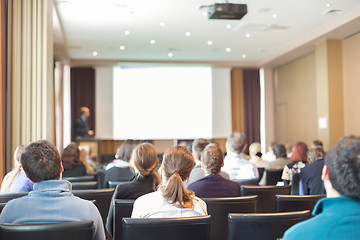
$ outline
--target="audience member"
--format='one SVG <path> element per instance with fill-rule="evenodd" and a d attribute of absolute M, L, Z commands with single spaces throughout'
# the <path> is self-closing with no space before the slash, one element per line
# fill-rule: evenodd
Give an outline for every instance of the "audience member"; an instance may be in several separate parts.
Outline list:
<path fill-rule="evenodd" d="M 303 142 L 297 142 L 294 146 L 291 159 L 292 161 L 291 163 L 285 166 L 283 171 L 282 178 L 283 179 L 285 184 L 291 184 L 292 180 L 292 177 L 294 173 L 300 173 L 301 169 L 306 166 L 307 161 L 307 157 L 308 149 L 307 145 Z"/>
<path fill-rule="evenodd" d="M 278 143 L 275 141 L 274 140 L 268 148 L 268 152 L 265 153 L 262 157 L 263 160 L 268 162 L 275 161 L 276 159 L 276 157 L 273 151 L 276 146 Z"/>
<path fill-rule="evenodd" d="M 82 176 L 86 175 L 86 168 L 84 164 L 80 161 L 80 152 L 77 143 L 72 142 L 63 150 L 61 158 L 62 164 L 64 168 L 64 172 L 62 174 L 63 177 L 69 177 Z"/>
<path fill-rule="evenodd" d="M 314 140 L 311 145 L 311 149 L 315 149 L 315 148 L 319 147 L 323 148 L 323 144 L 322 141 L 318 140 Z"/>
<path fill-rule="evenodd" d="M 113 233 L 113 215 L 114 207 L 112 203 L 114 199 L 136 199 L 141 196 L 148 193 L 154 192 L 161 181 L 161 177 L 159 175 L 156 171 L 158 164 L 157 154 L 156 150 L 152 144 L 148 143 L 144 143 L 139 145 L 134 148 L 130 162 L 131 166 L 135 173 L 135 177 L 132 181 L 128 183 L 124 183 L 117 186 L 113 195 L 108 214 L 106 225 L 106 227 L 109 233 Z"/>
<path fill-rule="evenodd" d="M 360 141 L 360 137 L 351 136 L 343 138 L 334 146 L 328 152 L 325 159 L 325 164 L 322 173 L 322 178 L 326 191 L 327 197 L 318 201 L 313 211 L 314 217 L 306 221 L 297 224 L 285 232 L 283 240 L 301 240 L 305 239 L 310 240 L 318 240 L 359 239 L 360 233 Z"/>
<path fill-rule="evenodd" d="M 19 224 L 46 223 L 84 221 L 93 220 L 93 238 L 96 240 L 105 240 L 105 235 L 101 215 L 96 207 L 92 202 L 75 197 L 71 192 L 71 183 L 65 180 L 61 180 L 63 167 L 61 163 L 59 154 L 56 148 L 49 142 L 45 140 L 41 140 L 32 143 L 27 146 L 21 157 L 21 164 L 26 174 L 34 184 L 34 191 L 30 192 L 27 196 L 12 200 L 7 203 L 0 216 L 0 223 Z"/>
<path fill-rule="evenodd" d="M 94 133 L 91 129 L 90 131 L 87 122 L 87 120 L 90 116 L 90 111 L 88 107 L 81 107 L 80 110 L 80 117 L 76 120 L 75 127 L 75 133 L 76 137 L 84 137 L 93 136 L 94 134 Z"/>
<path fill-rule="evenodd" d="M 190 152 L 182 147 L 177 146 L 167 150 L 164 154 L 160 171 L 162 176 L 163 183 L 156 192 L 150 193 L 142 196 L 137 199 L 134 204 L 132 215 L 133 218 L 166 218 L 187 217 L 207 215 L 206 205 L 205 202 L 195 196 L 193 192 L 185 189 L 183 183 L 189 176 L 192 169 L 195 163 L 194 158 Z"/>
<path fill-rule="evenodd" d="M 211 198 L 234 197 L 240 197 L 240 186 L 235 182 L 226 179 L 221 176 L 220 175 L 221 168 L 224 164 L 224 157 L 223 153 L 218 145 L 214 143 L 209 143 L 201 153 L 201 167 L 206 172 L 206 176 L 189 185 L 188 190 L 194 191 L 196 196 L 202 198 Z"/>
<path fill-rule="evenodd" d="M 251 144 L 249 148 L 250 159 L 250 163 L 252 163 L 258 168 L 265 168 L 265 165 L 268 163 L 262 159 L 261 146 L 261 144 L 257 142 L 255 142 Z"/>
<path fill-rule="evenodd" d="M 290 159 L 291 159 L 293 148 L 294 147 L 290 144 L 285 144 L 285 146 L 287 154 L 287 158 Z"/>
<path fill-rule="evenodd" d="M 200 139 L 195 139 L 192 145 L 192 153 L 194 157 L 195 161 L 195 165 L 193 169 L 190 174 L 190 176 L 188 180 L 184 182 L 184 186 L 186 187 L 190 184 L 204 177 L 205 177 L 205 172 L 201 166 L 201 160 L 200 162 L 201 153 L 204 149 L 204 148 L 211 142 L 206 139 L 202 138 L 198 138 Z M 220 171 L 220 175 L 225 178 L 229 180 L 229 175 L 226 173 L 222 171 Z"/>
<path fill-rule="evenodd" d="M 86 174 L 89 175 L 94 175 L 95 173 L 94 167 L 90 164 L 89 164 L 88 160 L 89 156 L 88 152 L 88 148 L 81 146 L 79 146 L 80 153 L 79 154 L 79 159 L 85 167 L 86 169 Z"/>
<path fill-rule="evenodd" d="M 238 179 L 253 179 L 258 178 L 259 175 L 256 166 L 245 159 L 241 157 L 241 153 L 245 150 L 246 146 L 246 138 L 244 134 L 237 132 L 233 132 L 228 138 L 226 144 L 227 154 L 224 161 L 224 167 L 221 169 L 229 175 L 231 180 Z"/>
<path fill-rule="evenodd" d="M 307 165 L 301 170 L 300 175 L 300 182 L 299 189 L 300 195 L 315 195 L 324 194 L 324 187 L 323 182 L 321 178 L 322 171 L 324 164 L 325 153 L 322 147 L 316 147 L 315 149 L 311 149 L 310 151 L 314 157 L 313 163 Z"/>
<path fill-rule="evenodd" d="M 14 169 L 5 176 L 2 183 L 1 188 L 1 192 L 29 192 L 33 190 L 33 184 L 27 177 L 25 173 L 22 168 L 20 161 L 21 156 L 25 149 L 24 145 L 20 145 L 15 151 L 14 156 Z"/>
<path fill-rule="evenodd" d="M 277 160 L 270 162 L 269 161 L 265 167 L 265 170 L 280 170 L 284 169 L 284 167 L 291 163 L 291 160 L 287 158 L 287 154 L 285 146 L 282 144 L 277 144 L 274 148 L 274 150 L 273 150 Z M 260 182 L 260 185 L 267 185 L 266 180 L 267 172 L 265 171 L 263 176 Z"/>

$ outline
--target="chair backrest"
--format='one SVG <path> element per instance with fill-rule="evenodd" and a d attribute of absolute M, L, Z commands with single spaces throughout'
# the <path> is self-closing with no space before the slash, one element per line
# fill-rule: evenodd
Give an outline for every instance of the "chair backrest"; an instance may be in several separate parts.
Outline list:
<path fill-rule="evenodd" d="M 42 224 L 0 224 L 0 239 L 13 240 L 25 239 L 30 240 L 65 240 L 86 240 L 93 239 L 93 221 L 79 221 L 75 222 L 52 223 Z"/>
<path fill-rule="evenodd" d="M 118 185 L 123 183 L 127 183 L 130 181 L 109 181 L 108 184 L 109 188 L 116 188 L 117 186 Z"/>
<path fill-rule="evenodd" d="M 295 173 L 292 175 L 291 190 L 291 195 L 299 195 L 299 191 L 300 179 L 300 173 Z"/>
<path fill-rule="evenodd" d="M 74 182 L 84 182 L 93 181 L 97 181 L 96 176 L 97 175 L 87 175 L 85 176 L 68 177 L 64 177 L 63 180 L 68 180 L 68 181 L 73 183 Z"/>
<path fill-rule="evenodd" d="M 251 196 L 256 195 L 258 196 L 257 203 L 257 208 L 256 208 L 258 213 L 271 213 L 275 212 L 275 195 L 279 194 L 288 195 L 290 194 L 290 187 L 291 186 L 288 185 L 284 186 L 242 186 L 241 188 L 241 192 L 242 196 Z"/>
<path fill-rule="evenodd" d="M 97 181 L 86 181 L 84 182 L 75 182 L 71 183 L 72 185 L 72 189 L 75 190 L 79 190 L 94 189 L 98 189 L 98 185 Z"/>
<path fill-rule="evenodd" d="M 266 168 L 258 168 L 259 178 L 261 180 L 263 176 L 265 169 Z"/>
<path fill-rule="evenodd" d="M 105 188 L 109 188 L 108 182 L 111 181 L 130 181 L 134 176 L 133 172 L 130 169 L 130 167 L 113 167 L 105 171 L 104 182 Z"/>
<path fill-rule="evenodd" d="M 247 240 L 247 239 L 256 240 L 274 240 L 280 238 L 284 235 L 285 231 L 295 224 L 305 220 L 309 219 L 311 215 L 309 211 L 302 211 L 300 212 L 277 213 L 259 214 L 229 214 L 228 221 L 229 221 L 228 240 L 238 240 L 242 239 Z"/>
<path fill-rule="evenodd" d="M 276 195 L 276 212 L 288 212 L 297 211 L 308 210 L 312 211 L 317 202 L 322 198 L 326 197 L 326 195 Z"/>
<path fill-rule="evenodd" d="M 205 203 L 206 201 L 208 214 L 211 215 L 211 240 L 220 240 L 227 239 L 228 219 L 228 213 L 256 213 L 256 208 L 257 196 L 247 196 L 245 197 L 223 198 L 204 198 Z"/>
<path fill-rule="evenodd" d="M 111 203 L 114 204 L 113 225 L 113 239 L 116 240 L 121 240 L 122 238 L 122 234 L 123 230 L 122 225 L 122 219 L 127 217 L 131 217 L 132 212 L 133 208 L 133 203 L 134 205 L 135 200 L 121 199 L 113 199 L 115 200 Z"/>
<path fill-rule="evenodd" d="M 76 190 L 72 191 L 74 195 L 87 200 L 95 200 L 95 204 L 99 211 L 101 215 L 104 224 L 105 226 L 107 216 L 111 202 L 112 196 L 114 192 L 114 189 L 97 189 L 93 190 Z"/>
<path fill-rule="evenodd" d="M 281 178 L 283 170 L 272 170 L 268 169 L 267 171 L 266 169 L 266 185 L 269 186 L 274 186 L 278 183 L 277 182 L 282 180 Z"/>
<path fill-rule="evenodd" d="M 22 197 L 28 195 L 28 192 L 13 192 L 15 193 L 10 192 L 10 193 L 8 192 L 4 192 L 6 193 L 0 193 L 0 203 L 6 203 L 11 200 L 14 199 Z"/>
<path fill-rule="evenodd" d="M 6 204 L 7 203 L 0 203 L 0 215 L 2 211 Z"/>
<path fill-rule="evenodd" d="M 258 186 L 259 180 L 260 179 L 257 178 L 253 179 L 247 179 L 239 180 L 241 179 L 237 180 L 232 180 L 238 183 L 241 189 L 242 184 L 243 185 Z"/>
<path fill-rule="evenodd" d="M 199 217 L 181 218 L 123 218 L 123 240 L 141 240 L 145 239 L 168 240 L 168 239 L 175 240 L 210 240 L 210 215 L 206 216 Z"/>

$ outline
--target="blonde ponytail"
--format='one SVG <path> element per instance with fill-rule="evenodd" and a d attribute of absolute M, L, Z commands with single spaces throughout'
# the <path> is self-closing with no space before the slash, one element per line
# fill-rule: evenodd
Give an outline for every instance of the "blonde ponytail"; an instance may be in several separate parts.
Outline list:
<path fill-rule="evenodd" d="M 15 167 L 12 171 L 8 173 L 4 179 L 3 183 L 2 183 L 0 191 L 3 192 L 8 192 L 10 187 L 15 179 L 20 173 L 22 169 L 21 164 L 21 156 L 25 149 L 25 146 L 21 145 L 19 146 L 18 146 L 14 153 L 14 159 Z"/>

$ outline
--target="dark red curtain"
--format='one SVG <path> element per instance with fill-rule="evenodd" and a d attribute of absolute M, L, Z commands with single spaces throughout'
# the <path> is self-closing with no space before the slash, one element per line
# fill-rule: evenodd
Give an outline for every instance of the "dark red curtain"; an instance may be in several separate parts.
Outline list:
<path fill-rule="evenodd" d="M 244 108 L 245 128 L 245 132 L 247 139 L 248 146 L 254 142 L 260 142 L 260 80 L 259 69 L 252 69 L 250 70 L 243 70 L 243 80 L 244 102 Z"/>
<path fill-rule="evenodd" d="M 95 116 L 96 112 L 95 105 L 95 70 L 92 68 L 71 68 L 71 137 L 72 141 L 75 141 L 75 123 L 77 118 L 79 118 L 79 111 L 82 106 L 86 106 L 90 109 L 91 115 L 88 120 L 88 125 L 90 129 L 95 131 Z"/>

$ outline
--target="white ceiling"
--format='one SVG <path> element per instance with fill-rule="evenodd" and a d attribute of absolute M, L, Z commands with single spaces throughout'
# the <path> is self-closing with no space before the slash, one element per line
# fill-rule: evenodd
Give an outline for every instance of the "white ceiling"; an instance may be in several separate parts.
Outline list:
<path fill-rule="evenodd" d="M 177 62 L 214 63 L 235 66 L 274 66 L 312 51 L 317 43 L 327 38 L 338 38 L 343 39 L 360 31 L 360 0 L 235 0 L 229 2 L 248 4 L 248 13 L 240 20 L 208 20 L 207 16 L 202 16 L 207 8 L 199 9 L 199 6 L 225 2 L 210 0 L 56 0 L 56 7 L 61 21 L 55 26 L 58 30 L 62 24 L 65 47 L 72 62 L 77 63 L 157 62 Z M 341 10 L 340 14 L 322 14 L 330 10 Z M 206 43 L 210 40 L 214 43 L 210 46 Z M 54 34 L 55 41 L 61 36 Z M 169 52 L 173 52 L 173 57 L 168 57 Z M 130 35 L 125 35 L 124 31 L 130 31 Z M 149 40 L 155 40 L 156 44 L 151 44 Z M 186 36 L 185 32 L 190 32 L 191 36 Z M 125 46 L 125 50 L 120 50 L 120 46 Z M 225 48 L 231 48 L 231 52 L 227 52 Z M 93 56 L 93 51 L 97 51 L 97 56 Z M 164 27 L 159 26 L 161 22 L 165 23 Z M 231 25 L 230 29 L 225 28 L 227 24 Z M 250 34 L 250 38 L 246 38 L 245 34 Z M 332 7 L 326 7 L 329 2 Z M 272 14 L 278 15 L 275 19 Z"/>

